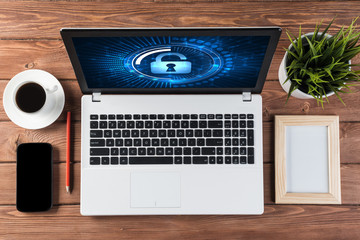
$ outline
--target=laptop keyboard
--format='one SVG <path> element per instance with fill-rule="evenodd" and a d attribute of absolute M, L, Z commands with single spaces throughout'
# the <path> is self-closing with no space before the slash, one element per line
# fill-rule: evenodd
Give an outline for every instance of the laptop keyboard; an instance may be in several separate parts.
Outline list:
<path fill-rule="evenodd" d="M 248 114 L 99 114 L 90 114 L 90 165 L 164 164 L 254 164 L 254 114 Z"/>

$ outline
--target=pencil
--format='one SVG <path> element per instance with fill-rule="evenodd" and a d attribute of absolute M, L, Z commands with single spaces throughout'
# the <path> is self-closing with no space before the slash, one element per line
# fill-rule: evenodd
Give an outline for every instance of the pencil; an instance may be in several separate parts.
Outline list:
<path fill-rule="evenodd" d="M 71 121 L 71 112 L 67 112 L 67 141 L 66 158 L 66 189 L 67 193 L 70 193 L 70 139 Z"/>

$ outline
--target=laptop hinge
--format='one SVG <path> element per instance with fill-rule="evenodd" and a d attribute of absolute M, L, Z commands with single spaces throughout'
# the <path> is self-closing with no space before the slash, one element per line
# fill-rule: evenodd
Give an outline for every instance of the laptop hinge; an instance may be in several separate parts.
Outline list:
<path fill-rule="evenodd" d="M 101 100 L 101 92 L 93 92 L 92 97 L 92 102 L 100 102 Z"/>
<path fill-rule="evenodd" d="M 244 92 L 242 93 L 243 99 L 243 101 L 246 102 L 251 102 L 252 98 L 251 92 Z"/>

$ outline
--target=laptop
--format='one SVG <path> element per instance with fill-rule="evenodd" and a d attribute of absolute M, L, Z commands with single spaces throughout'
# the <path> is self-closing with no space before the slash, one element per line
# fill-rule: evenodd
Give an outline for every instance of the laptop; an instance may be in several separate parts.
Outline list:
<path fill-rule="evenodd" d="M 262 214 L 264 209 L 263 178 L 262 101 L 260 94 L 282 30 L 278 27 L 260 27 L 256 28 L 179 28 L 157 29 L 62 29 L 61 34 L 83 94 L 81 109 L 81 194 L 80 207 L 82 215 L 152 215 L 185 214 Z"/>

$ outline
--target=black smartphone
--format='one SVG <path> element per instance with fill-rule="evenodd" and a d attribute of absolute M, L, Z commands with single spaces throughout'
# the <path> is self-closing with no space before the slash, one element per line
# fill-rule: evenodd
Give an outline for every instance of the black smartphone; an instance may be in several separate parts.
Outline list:
<path fill-rule="evenodd" d="M 25 212 L 48 211 L 52 206 L 53 184 L 53 167 L 52 152 L 53 152 L 51 144 L 47 143 L 25 143 L 18 145 L 17 150 L 16 197 L 16 207 L 18 211 Z"/>

